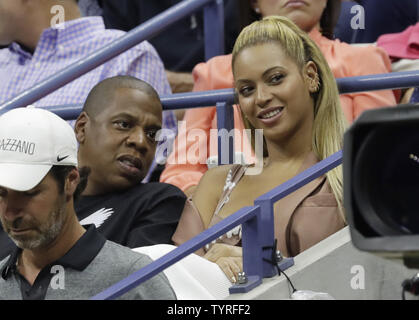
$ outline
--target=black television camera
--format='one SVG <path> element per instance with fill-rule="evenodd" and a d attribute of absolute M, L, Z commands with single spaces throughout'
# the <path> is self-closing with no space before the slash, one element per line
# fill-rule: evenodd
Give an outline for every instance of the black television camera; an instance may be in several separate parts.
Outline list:
<path fill-rule="evenodd" d="M 344 204 L 352 239 L 354 246 L 363 251 L 368 251 L 387 258 L 396 258 L 403 259 L 405 265 L 410 268 L 419 268 L 419 105 L 402 105 L 396 107 L 371 110 L 364 112 L 345 133 L 344 140 L 343 165 L 344 189 Z"/>
<path fill-rule="evenodd" d="M 345 134 L 344 139 L 343 162 L 344 194 L 344 205 L 352 239 L 354 246 L 363 251 L 370 252 L 388 259 L 394 258 L 401 259 L 407 268 L 419 268 L 419 105 L 402 105 L 392 108 L 385 108 L 366 111 L 358 118 Z M 402 298 L 405 299 L 405 291 L 409 292 L 415 295 L 419 295 L 419 273 L 410 279 L 406 279 L 402 284 Z"/>

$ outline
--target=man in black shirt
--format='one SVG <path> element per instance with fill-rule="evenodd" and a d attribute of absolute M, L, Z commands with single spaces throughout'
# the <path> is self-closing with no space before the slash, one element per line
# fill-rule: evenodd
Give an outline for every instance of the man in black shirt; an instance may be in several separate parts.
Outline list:
<path fill-rule="evenodd" d="M 7 299 L 39 300 L 48 299 L 89 299 L 138 270 L 152 262 L 149 257 L 107 240 L 91 225 L 85 228 L 79 223 L 74 208 L 74 201 L 86 185 L 80 182 L 85 174 L 77 169 L 77 143 L 72 127 L 56 115 L 46 110 L 35 108 L 17 108 L 0 116 L 0 221 L 6 234 L 17 244 L 7 257 L 0 260 L 0 300 Z M 161 273 L 125 294 L 122 299 L 175 299 L 175 294 L 166 277 Z"/>
<path fill-rule="evenodd" d="M 104 80 L 92 89 L 76 122 L 75 127 L 76 136 L 79 143 L 78 159 L 80 168 L 89 167 L 90 173 L 85 191 L 75 205 L 77 215 L 82 225 L 93 223 L 107 239 L 132 248 L 157 244 L 170 244 L 186 199 L 185 195 L 175 186 L 162 183 L 141 183 L 151 164 L 156 151 L 156 134 L 161 129 L 162 107 L 157 93 L 150 85 L 136 78 L 124 76 L 119 76 Z"/>

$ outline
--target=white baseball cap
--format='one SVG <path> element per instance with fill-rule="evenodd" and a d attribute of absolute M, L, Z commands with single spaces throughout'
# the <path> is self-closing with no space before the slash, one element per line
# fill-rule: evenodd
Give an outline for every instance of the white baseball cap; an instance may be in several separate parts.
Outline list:
<path fill-rule="evenodd" d="M 17 191 L 26 191 L 31 189 L 40 183 L 54 165 L 67 166 L 77 166 L 77 143 L 75 135 L 71 126 L 65 121 L 53 113 L 42 109 L 32 108 L 17 108 L 0 115 L 0 186 Z"/>

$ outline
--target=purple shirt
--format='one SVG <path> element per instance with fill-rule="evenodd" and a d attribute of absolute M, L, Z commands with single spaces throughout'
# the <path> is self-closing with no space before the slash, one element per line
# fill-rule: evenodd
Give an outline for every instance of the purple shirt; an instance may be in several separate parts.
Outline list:
<path fill-rule="evenodd" d="M 44 30 L 33 54 L 23 50 L 19 44 L 13 42 L 8 48 L 0 50 L 0 105 L 25 90 L 31 87 L 69 65 L 92 53 L 112 41 L 124 35 L 124 31 L 105 29 L 102 17 L 85 17 L 65 22 L 64 29 L 49 28 Z M 145 81 L 155 88 L 159 95 L 170 94 L 171 90 L 165 72 L 164 65 L 154 48 L 146 40 L 136 46 L 71 82 L 34 103 L 35 106 L 54 106 L 74 104 L 82 105 L 91 89 L 98 83 L 104 79 L 118 75 L 128 75 L 136 77 Z M 172 129 L 176 134 L 176 119 L 172 111 L 163 111 L 163 128 Z"/>

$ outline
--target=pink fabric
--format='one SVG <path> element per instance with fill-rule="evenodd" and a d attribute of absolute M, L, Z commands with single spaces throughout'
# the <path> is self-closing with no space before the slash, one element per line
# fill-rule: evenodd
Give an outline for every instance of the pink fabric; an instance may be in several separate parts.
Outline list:
<path fill-rule="evenodd" d="M 376 45 L 386 50 L 390 57 L 400 59 L 404 58 L 407 59 L 419 59 L 419 21 L 416 25 L 408 27 L 404 32 L 398 33 L 386 34 L 379 37 Z"/>
<path fill-rule="evenodd" d="M 212 107 L 191 109 L 186 111 L 184 118 L 186 125 L 180 128 L 175 143 L 174 150 L 168 159 L 165 170 L 161 174 L 160 181 L 172 184 L 184 191 L 192 186 L 196 186 L 202 176 L 208 169 L 206 163 L 199 163 L 198 159 L 191 161 L 191 149 L 196 147 L 196 140 L 187 141 L 187 135 L 195 129 L 204 130 L 210 138 L 210 129 L 217 128 L 216 108 Z M 391 61 L 384 50 L 375 46 L 359 47 L 354 47 L 336 40 L 330 40 L 322 36 L 318 30 L 313 30 L 309 35 L 320 48 L 336 78 L 385 73 L 391 72 Z M 205 63 L 198 64 L 193 70 L 194 82 L 194 91 L 200 91 L 220 89 L 233 87 L 233 78 L 231 64 L 231 55 L 216 56 Z M 371 91 L 340 95 L 341 104 L 346 117 L 350 123 L 365 110 L 385 106 L 391 106 L 396 104 L 395 96 L 391 90 Z M 200 147 L 208 149 L 208 156 L 217 156 L 217 138 L 212 138 L 205 141 L 199 141 Z M 241 132 L 244 127 L 239 109 L 234 107 L 235 128 Z M 236 144 L 236 151 L 243 151 L 248 157 L 248 144 L 243 143 L 243 148 Z M 178 157 L 188 155 L 188 160 L 186 164 L 179 164 Z M 242 141 L 247 141 L 243 136 Z M 184 141 L 187 143 L 178 143 Z"/>

